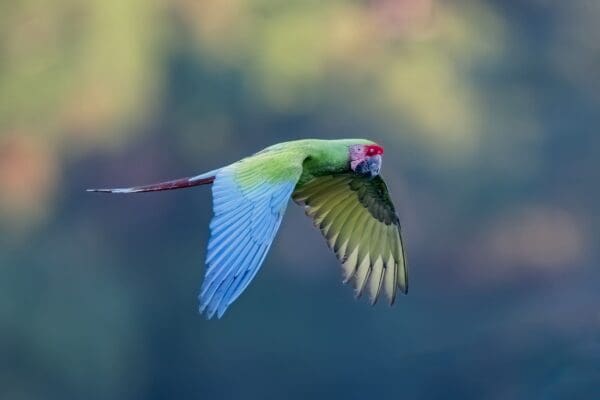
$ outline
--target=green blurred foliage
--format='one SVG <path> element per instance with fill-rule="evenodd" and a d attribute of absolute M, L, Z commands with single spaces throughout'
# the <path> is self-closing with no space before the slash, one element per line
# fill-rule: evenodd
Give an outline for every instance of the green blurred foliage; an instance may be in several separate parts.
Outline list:
<path fill-rule="evenodd" d="M 146 117 L 153 104 L 151 100 L 156 94 L 157 65 L 160 61 L 161 24 L 158 4 L 154 2 L 135 1 L 115 2 L 94 1 L 86 2 L 63 0 L 55 2 L 26 1 L 3 4 L 0 9 L 0 24 L 2 28 L 2 62 L 0 66 L 0 85 L 2 92 L 0 107 L 0 119 L 3 136 L 15 130 L 33 135 L 57 137 L 53 140 L 66 140 L 65 135 L 90 131 L 100 140 L 113 142 L 119 135 L 110 132 L 125 133 L 126 129 L 119 130 L 126 122 Z"/>
<path fill-rule="evenodd" d="M 318 118 L 327 120 L 333 111 L 339 114 L 355 114 L 389 137 L 401 134 L 401 140 L 419 140 L 436 152 L 436 159 L 464 160 L 476 154 L 481 135 L 486 135 L 481 123 L 487 111 L 469 77 L 474 69 L 502 56 L 506 35 L 492 8 L 483 4 L 464 6 L 418 2 L 292 2 L 284 4 L 267 1 L 250 2 L 230 0 L 218 1 L 135 2 L 64 1 L 51 5 L 32 1 L 3 5 L 0 13 L 4 32 L 2 42 L 0 124 L 2 136 L 33 136 L 48 146 L 49 161 L 59 164 L 64 150 L 99 145 L 122 146 L 127 137 L 146 128 L 159 107 L 165 88 L 166 57 L 188 45 L 215 68 L 233 69 L 239 73 L 245 93 L 265 109 L 275 113 L 312 113 Z"/>

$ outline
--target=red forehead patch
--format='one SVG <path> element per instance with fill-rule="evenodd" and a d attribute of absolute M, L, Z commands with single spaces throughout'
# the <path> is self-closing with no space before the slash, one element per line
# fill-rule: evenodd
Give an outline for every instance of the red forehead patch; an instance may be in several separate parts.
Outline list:
<path fill-rule="evenodd" d="M 365 154 L 369 156 L 380 155 L 384 153 L 384 148 L 378 145 L 369 145 L 365 147 Z"/>

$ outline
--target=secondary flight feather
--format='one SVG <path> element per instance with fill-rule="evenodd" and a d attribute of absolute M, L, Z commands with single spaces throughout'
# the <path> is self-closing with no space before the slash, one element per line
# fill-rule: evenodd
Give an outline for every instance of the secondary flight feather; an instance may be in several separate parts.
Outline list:
<path fill-rule="evenodd" d="M 168 190 L 212 184 L 213 209 L 208 246 L 205 277 L 198 297 L 200 312 L 211 318 L 216 315 L 219 319 L 251 282 L 263 263 L 277 232 L 290 199 L 304 207 L 306 214 L 311 217 L 342 265 L 344 282 L 353 281 L 357 297 L 366 291 L 373 305 L 383 292 L 392 305 L 398 292 L 406 294 L 408 289 L 407 267 L 399 220 L 385 184 L 380 174 L 384 149 L 373 141 L 361 139 L 325 140 L 307 139 L 277 144 L 227 166 L 196 176 L 148 185 L 113 189 L 88 189 L 93 192 L 132 193 Z"/>

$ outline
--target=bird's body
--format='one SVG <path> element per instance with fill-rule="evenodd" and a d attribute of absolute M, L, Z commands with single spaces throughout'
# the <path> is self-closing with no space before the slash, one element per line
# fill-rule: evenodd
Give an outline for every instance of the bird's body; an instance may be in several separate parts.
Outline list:
<path fill-rule="evenodd" d="M 91 189 L 97 191 L 116 193 L 131 193 L 164 190 L 207 184 L 212 184 L 214 216 L 210 224 L 211 235 L 209 241 L 206 261 L 207 269 L 199 297 L 201 312 L 206 312 L 209 318 L 216 314 L 219 318 L 245 289 L 258 271 L 265 258 L 277 231 L 290 198 L 304 206 L 307 214 L 312 217 L 343 265 L 345 282 L 353 278 L 358 296 L 366 288 L 373 304 L 383 290 L 392 304 L 398 289 L 407 292 L 407 272 L 403 245 L 401 240 L 399 222 L 383 181 L 379 176 L 383 149 L 372 141 L 360 139 L 326 140 L 306 139 L 277 144 L 227 166 L 197 176 L 151 185 L 120 189 Z"/>

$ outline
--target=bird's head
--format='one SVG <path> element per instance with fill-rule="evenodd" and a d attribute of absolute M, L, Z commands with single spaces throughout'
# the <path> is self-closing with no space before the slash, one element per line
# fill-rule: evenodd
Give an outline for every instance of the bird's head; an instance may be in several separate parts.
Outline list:
<path fill-rule="evenodd" d="M 349 150 L 350 160 L 350 168 L 355 173 L 369 177 L 374 177 L 379 175 L 382 165 L 382 156 L 385 150 L 381 146 L 374 144 L 368 145 L 359 144 L 350 146 Z"/>

